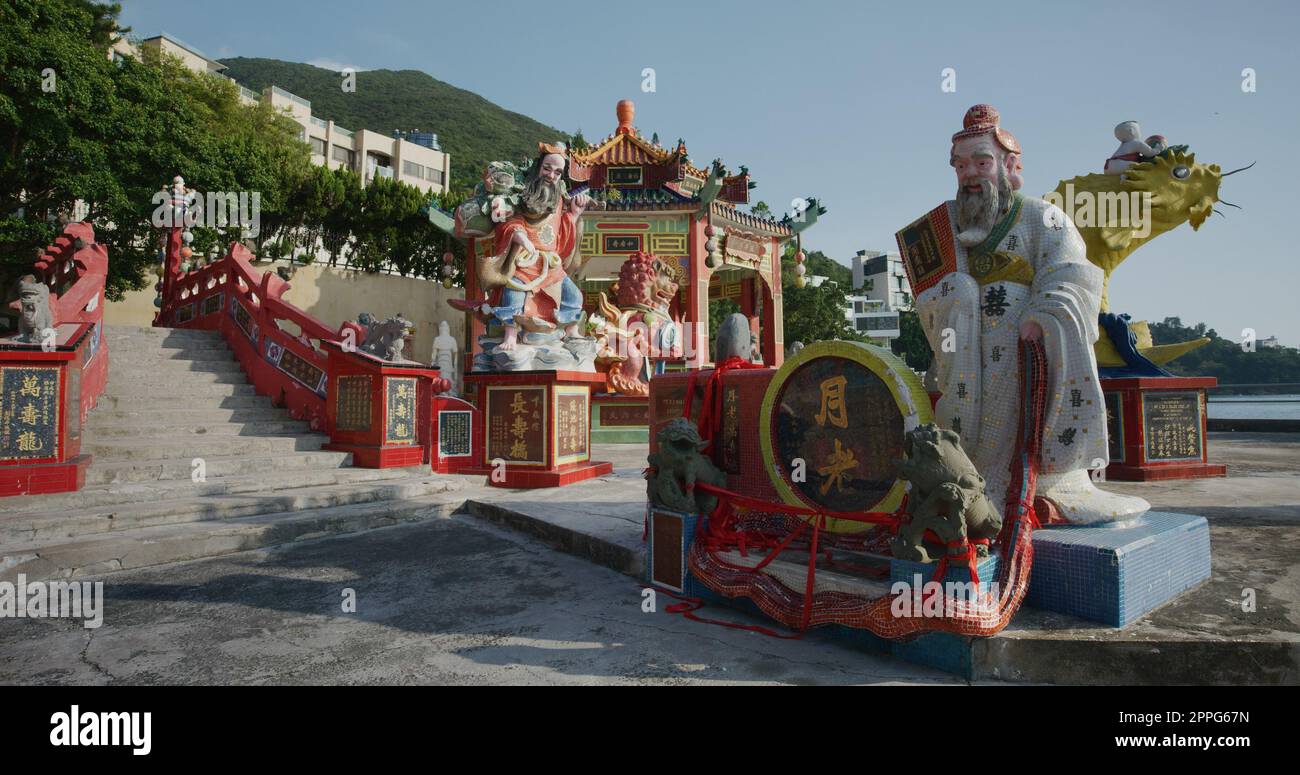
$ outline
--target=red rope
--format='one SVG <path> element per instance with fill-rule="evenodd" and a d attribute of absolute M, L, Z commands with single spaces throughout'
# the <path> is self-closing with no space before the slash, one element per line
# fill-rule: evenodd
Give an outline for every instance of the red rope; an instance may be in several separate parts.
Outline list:
<path fill-rule="evenodd" d="M 709 442 L 706 452 L 711 448 L 713 440 L 721 428 L 722 412 L 722 378 L 728 371 L 766 368 L 761 364 L 753 364 L 738 356 L 733 356 L 717 364 L 709 374 L 705 386 L 700 417 L 696 424 L 702 440 Z M 702 372 L 693 370 L 689 373 L 683 411 L 683 418 L 691 419 L 697 378 Z"/>
<path fill-rule="evenodd" d="M 1008 495 L 1003 530 L 999 537 L 1004 559 L 999 569 L 1000 595 L 991 611 L 986 594 L 973 601 L 945 597 L 944 616 L 928 618 L 914 609 L 910 616 L 895 616 L 893 594 L 871 599 L 840 592 L 815 593 L 815 576 L 821 536 L 827 517 L 883 525 L 896 529 L 903 509 L 891 514 L 826 512 L 762 500 L 698 482 L 696 486 L 719 497 L 719 505 L 690 548 L 689 570 L 711 590 L 726 597 L 748 597 L 766 614 L 800 633 L 820 624 L 836 623 L 866 629 L 884 638 L 904 638 L 931 631 L 946 631 L 965 635 L 989 636 L 1003 629 L 1017 611 L 1027 589 L 1032 556 L 1032 532 L 1039 524 L 1033 505 L 1041 448 L 1041 429 L 1045 415 L 1047 384 L 1046 360 L 1042 342 L 1020 342 L 1022 389 L 1021 426 L 1012 463 L 1012 480 L 1016 485 Z M 795 599 L 793 591 L 760 570 L 797 542 L 811 523 L 813 529 L 809 545 L 809 565 L 802 596 Z M 952 541 L 947 548 L 961 551 L 942 555 L 931 578 L 942 585 L 950 561 L 964 561 L 978 590 L 977 547 L 987 541 Z M 768 548 L 772 551 L 755 567 L 738 566 L 722 560 L 718 554 L 737 547 L 744 555 L 747 544 Z M 784 535 L 749 524 L 770 521 L 772 514 L 788 517 L 811 517 L 786 526 Z M 732 507 L 733 503 L 764 513 L 769 516 L 740 518 Z M 716 391 L 716 374 L 710 377 L 701 426 Z M 698 621 L 708 621 L 692 614 L 703 604 L 679 611 Z"/>

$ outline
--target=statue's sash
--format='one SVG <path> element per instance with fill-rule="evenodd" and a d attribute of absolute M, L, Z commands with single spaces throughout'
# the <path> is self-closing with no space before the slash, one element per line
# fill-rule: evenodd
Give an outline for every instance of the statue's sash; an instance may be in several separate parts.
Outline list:
<path fill-rule="evenodd" d="M 943 276 L 957 271 L 955 237 L 948 203 L 944 203 L 898 232 L 896 236 L 905 270 L 909 280 L 914 298 L 938 282 Z"/>

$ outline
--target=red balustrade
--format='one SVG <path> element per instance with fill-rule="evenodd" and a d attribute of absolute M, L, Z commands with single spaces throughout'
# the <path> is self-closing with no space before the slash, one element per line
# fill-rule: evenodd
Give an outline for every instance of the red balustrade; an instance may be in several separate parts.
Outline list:
<path fill-rule="evenodd" d="M 430 402 L 448 386 L 436 368 L 413 363 L 391 363 L 358 351 L 362 329 L 348 321 L 335 330 L 282 298 L 291 285 L 272 271 L 261 271 L 252 266 L 253 255 L 241 244 L 233 243 L 225 256 L 205 266 L 185 271 L 182 263 L 190 257 L 183 240 L 183 229 L 174 227 L 167 232 L 160 307 L 154 326 L 220 331 L 258 392 L 332 439 L 327 448 L 353 452 L 353 465 L 368 467 L 410 466 L 430 462 Z"/>
<path fill-rule="evenodd" d="M 53 335 L 36 344 L 18 343 L 12 336 L 0 341 L 0 495 L 37 494 L 81 489 L 90 455 L 81 453 L 82 431 L 87 416 L 106 386 L 108 374 L 108 348 L 103 336 L 103 310 L 108 261 L 107 248 L 96 243 L 93 228 L 87 222 L 68 224 L 56 240 L 38 256 L 31 274 L 49 288 Z"/>

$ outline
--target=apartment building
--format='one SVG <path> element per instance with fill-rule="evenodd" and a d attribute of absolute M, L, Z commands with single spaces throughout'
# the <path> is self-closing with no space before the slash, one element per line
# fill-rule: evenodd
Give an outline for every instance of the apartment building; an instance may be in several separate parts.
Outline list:
<path fill-rule="evenodd" d="M 864 295 L 848 295 L 846 299 L 845 315 L 851 327 L 857 332 L 869 338 L 873 344 L 888 347 L 891 340 L 901 335 L 898 309 L 889 309 L 884 300 Z"/>
<path fill-rule="evenodd" d="M 444 192 L 450 177 L 450 156 L 438 147 L 435 133 L 409 134 L 410 139 L 396 138 L 368 130 L 352 131 L 337 125 L 333 121 L 312 115 L 311 102 L 276 86 L 269 86 L 260 94 L 237 83 L 241 100 L 247 105 L 265 101 L 299 123 L 299 138 L 311 146 L 311 162 L 334 169 L 345 167 L 360 175 L 364 186 L 377 177 L 397 180 L 427 192 Z M 226 66 L 165 32 L 134 44 L 122 37 L 115 41 L 109 52 L 110 59 L 138 55 L 136 48 L 154 51 L 175 57 L 193 71 L 228 78 L 225 74 Z"/>
<path fill-rule="evenodd" d="M 443 151 L 368 130 L 352 131 L 312 114 L 311 102 L 278 87 L 270 85 L 262 96 L 271 106 L 284 112 L 301 126 L 300 137 L 311 146 L 312 162 L 335 169 L 345 167 L 359 174 L 365 185 L 377 177 L 394 179 L 416 187 L 426 192 L 444 192 L 450 175 L 450 156 Z"/>
<path fill-rule="evenodd" d="M 864 297 L 882 301 L 885 309 L 892 310 L 903 310 L 910 309 L 913 303 L 911 288 L 903 266 L 901 257 L 897 254 L 866 250 L 859 250 L 852 260 L 852 273 L 853 291 L 860 292 Z"/>

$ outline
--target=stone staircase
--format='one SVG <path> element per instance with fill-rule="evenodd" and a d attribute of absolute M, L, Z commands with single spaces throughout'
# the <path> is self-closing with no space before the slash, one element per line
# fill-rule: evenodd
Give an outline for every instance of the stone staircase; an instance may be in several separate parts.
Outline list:
<path fill-rule="evenodd" d="M 330 534 L 345 533 L 450 514 L 464 499 L 454 496 L 469 480 L 432 474 L 426 467 L 395 469 L 351 468 L 350 454 L 321 449 L 328 439 L 258 394 L 217 332 L 110 326 L 104 330 L 110 356 L 108 386 L 87 421 L 82 449 L 94 456 L 81 492 L 0 499 L 0 582 L 24 574 L 28 581 L 85 576 L 224 554 Z M 202 459 L 203 481 L 194 481 L 196 459 Z"/>

